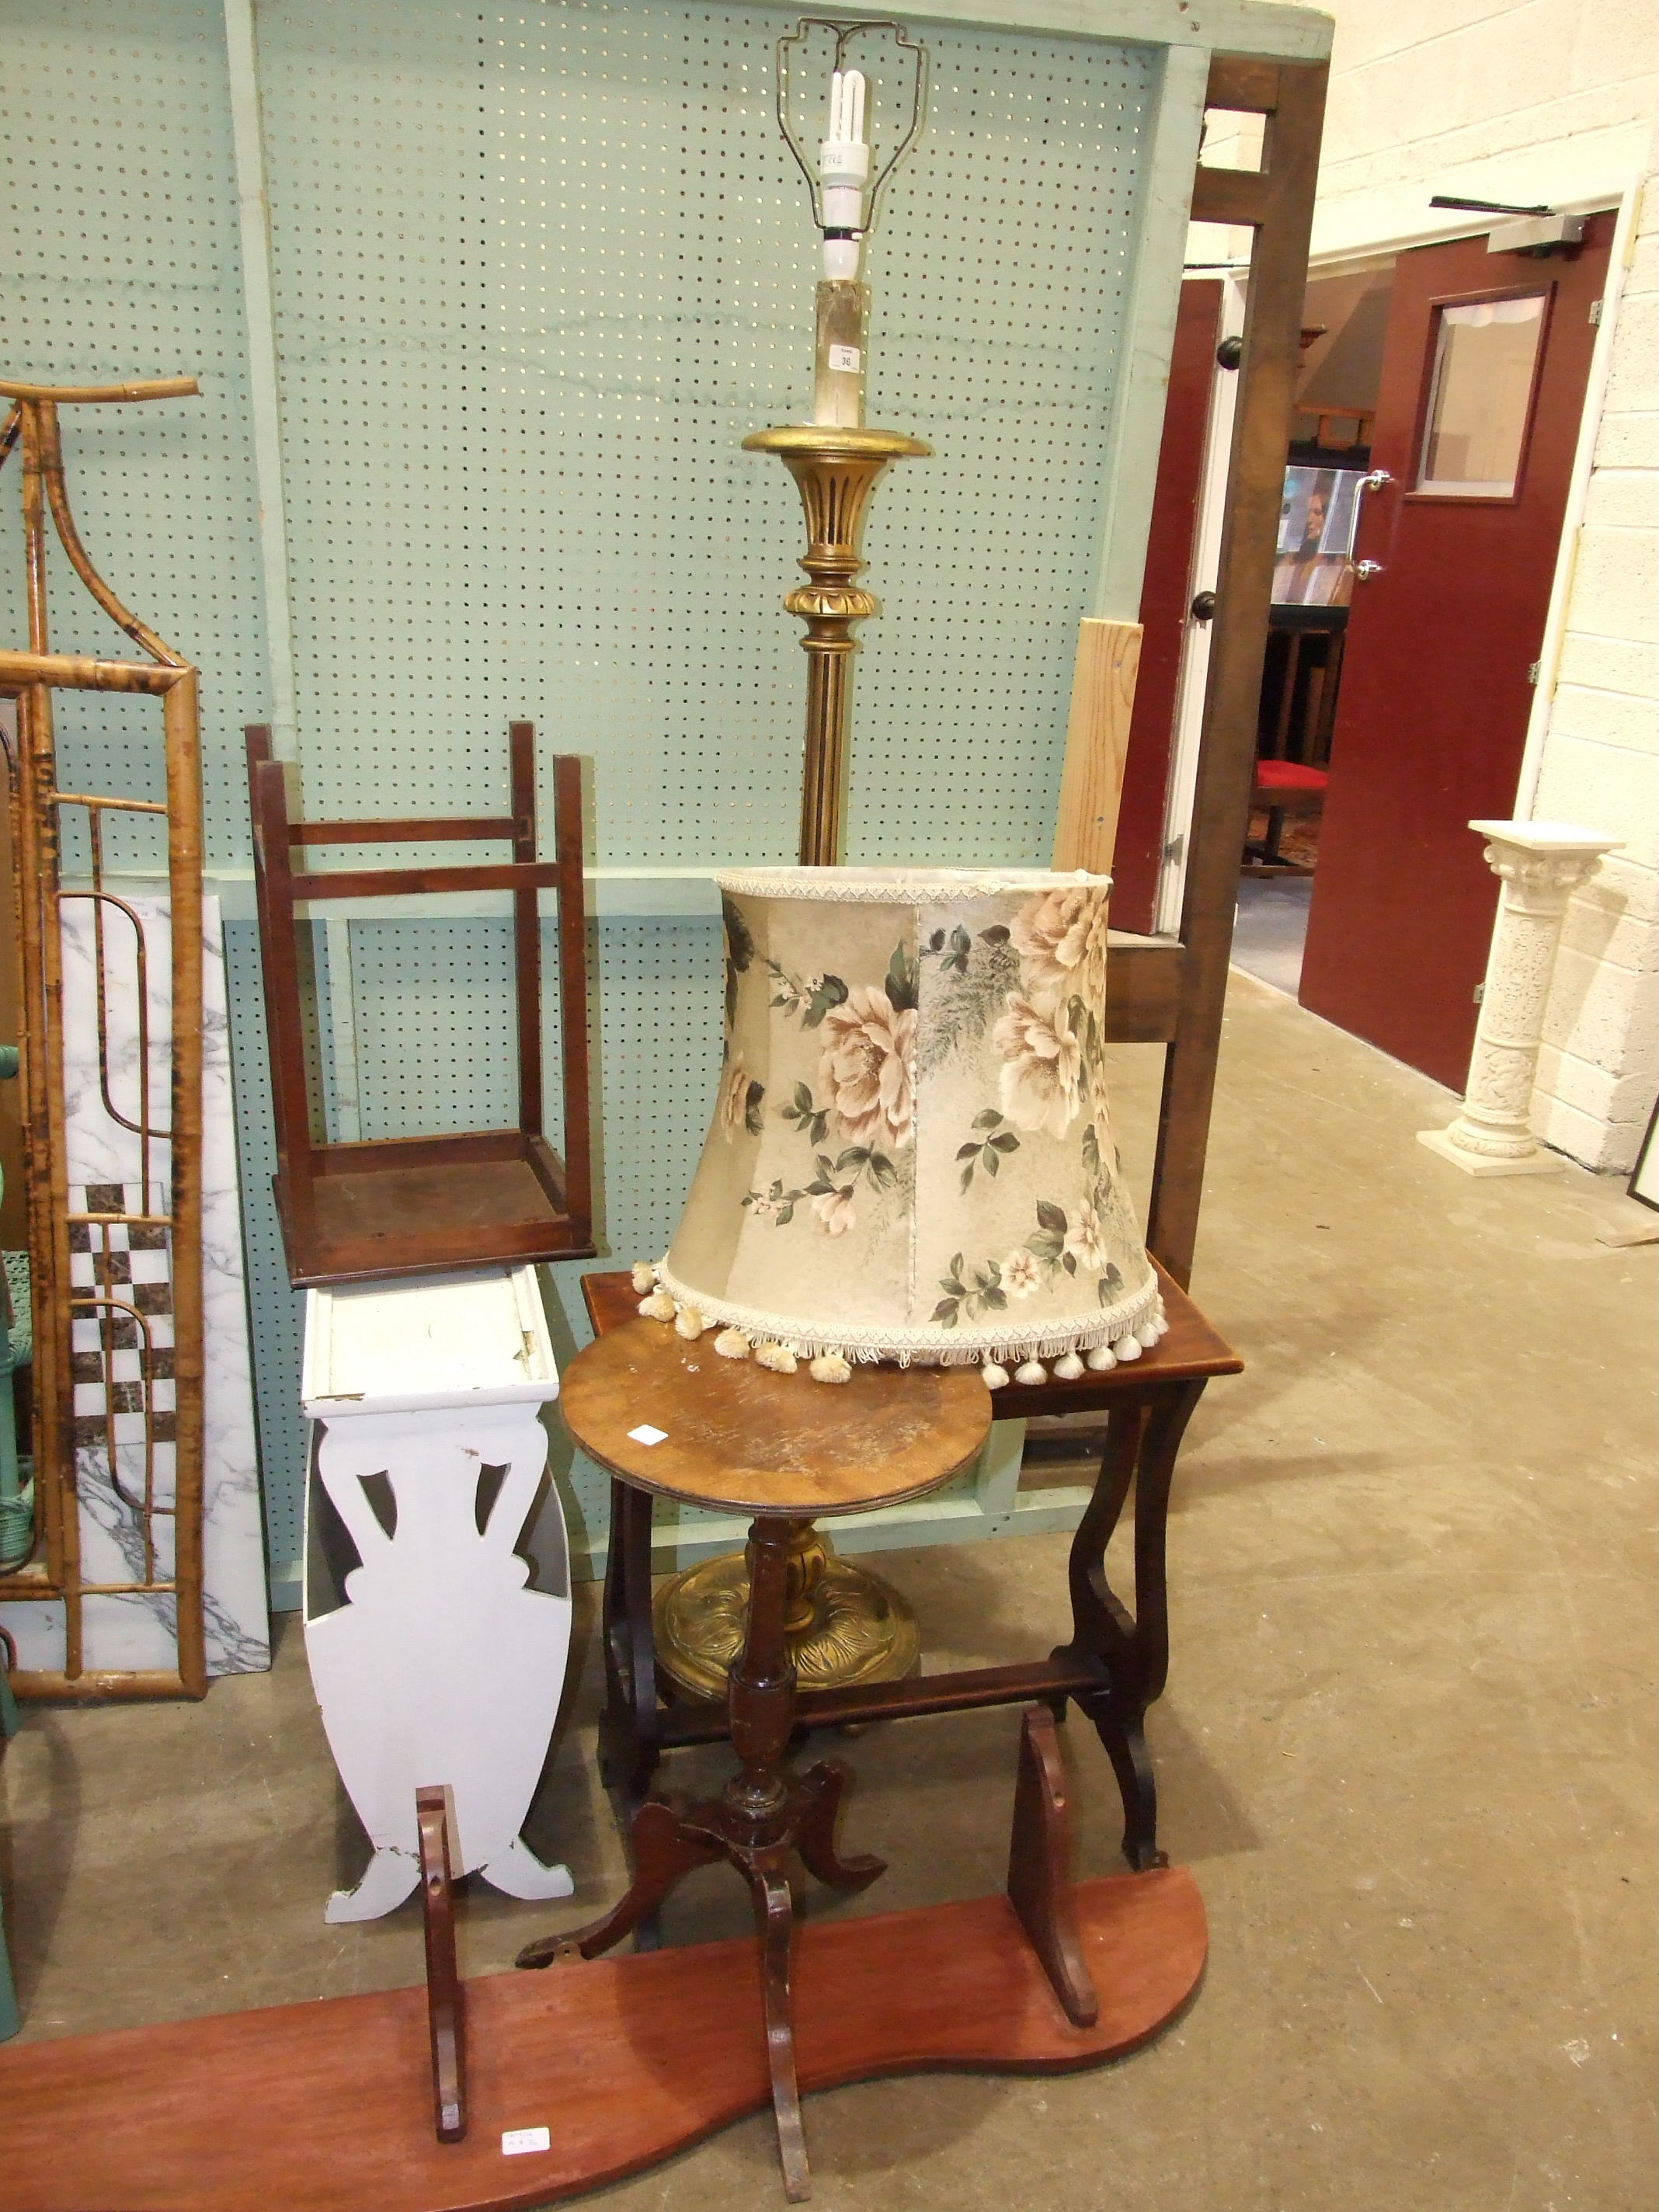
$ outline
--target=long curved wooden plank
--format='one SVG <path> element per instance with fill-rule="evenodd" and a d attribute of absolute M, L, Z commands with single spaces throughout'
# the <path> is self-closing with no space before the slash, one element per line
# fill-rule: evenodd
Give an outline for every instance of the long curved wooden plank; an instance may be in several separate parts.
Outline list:
<path fill-rule="evenodd" d="M 434 2141 L 426 1994 L 415 1988 L 0 2050 L 0 2106 L 7 2113 L 6 2212 L 319 2212 L 350 2203 L 384 2212 L 510 2212 L 576 2194 L 645 2168 L 770 2102 L 755 1943 L 747 1938 L 477 1978 L 467 1984 L 469 2135 L 462 2143 Z M 1149 2040 L 1182 2008 L 1202 1975 L 1206 1944 L 1203 1905 L 1190 1874 L 1176 1869 L 1089 1881 L 1075 1891 L 1081 1951 L 1101 2000 L 1098 2021 L 1085 2030 L 1068 2023 L 1007 1899 L 1001 1896 L 803 1927 L 798 1934 L 793 1986 L 799 2083 L 805 2093 L 881 2075 L 945 2069 L 1059 2072 L 1119 2057 Z M 503 2133 L 546 2126 L 548 2150 L 504 2155 Z"/>

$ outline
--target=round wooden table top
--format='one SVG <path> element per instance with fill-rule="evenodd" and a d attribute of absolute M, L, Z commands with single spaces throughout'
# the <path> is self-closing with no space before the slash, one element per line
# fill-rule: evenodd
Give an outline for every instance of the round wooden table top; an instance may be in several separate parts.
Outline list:
<path fill-rule="evenodd" d="M 690 1343 L 661 1322 L 634 1318 L 579 1352 L 562 1375 L 558 1406 L 573 1439 L 604 1468 L 644 1489 L 690 1504 L 761 1515 L 830 1516 L 901 1502 L 933 1489 L 975 1460 L 989 1433 L 993 1397 L 974 1369 L 854 1365 L 849 1383 L 817 1383 L 805 1370 L 787 1376 L 714 1353 L 712 1332 Z"/>

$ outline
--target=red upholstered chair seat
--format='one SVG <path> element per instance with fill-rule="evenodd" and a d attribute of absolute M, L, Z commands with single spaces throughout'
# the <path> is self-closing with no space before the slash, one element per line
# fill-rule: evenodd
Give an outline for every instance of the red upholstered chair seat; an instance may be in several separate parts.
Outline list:
<path fill-rule="evenodd" d="M 1328 775 L 1325 769 L 1290 761 L 1267 759 L 1258 761 L 1255 767 L 1255 783 L 1259 791 L 1281 790 L 1314 792 L 1323 792 L 1328 786 Z"/>

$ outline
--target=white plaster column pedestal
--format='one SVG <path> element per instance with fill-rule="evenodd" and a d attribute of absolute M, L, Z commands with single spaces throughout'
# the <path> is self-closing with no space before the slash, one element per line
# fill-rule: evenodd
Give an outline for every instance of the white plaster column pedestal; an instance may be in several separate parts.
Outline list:
<path fill-rule="evenodd" d="M 1475 820 L 1468 826 L 1487 840 L 1485 857 L 1503 884 L 1463 1108 L 1444 1130 L 1419 1132 L 1419 1141 L 1468 1173 L 1482 1176 L 1557 1172 L 1565 1163 L 1538 1144 L 1530 1129 L 1529 1113 L 1543 1024 L 1559 941 L 1570 895 L 1622 841 L 1562 823 Z"/>
<path fill-rule="evenodd" d="M 477 1870 L 506 1893 L 530 1899 L 570 1895 L 568 1870 L 539 1863 L 519 1835 L 543 1768 L 565 1682 L 571 1620 L 567 1540 L 556 1491 L 548 1485 L 534 1526 L 535 1570 L 517 1551 L 543 1490 L 548 1443 L 541 1407 L 558 1393 L 558 1376 L 533 1267 L 495 1267 L 308 1293 L 301 1400 L 316 1437 L 307 1499 L 305 1634 L 313 1684 L 336 1765 L 375 1850 L 356 1888 L 331 1896 L 325 1917 L 334 1923 L 378 1917 L 409 1897 L 420 1878 L 415 1801 L 418 1787 L 447 1784 L 453 1794 L 455 1875 Z"/>

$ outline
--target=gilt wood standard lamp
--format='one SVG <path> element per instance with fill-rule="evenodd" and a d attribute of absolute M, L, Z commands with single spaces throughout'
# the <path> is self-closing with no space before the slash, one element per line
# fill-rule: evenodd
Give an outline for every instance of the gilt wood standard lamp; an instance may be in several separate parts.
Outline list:
<path fill-rule="evenodd" d="M 890 459 L 929 455 L 930 447 L 908 434 L 867 428 L 864 422 L 869 291 L 860 276 L 864 243 L 876 222 L 884 187 L 921 132 L 926 108 L 927 52 L 893 22 L 839 23 L 805 17 L 775 45 L 776 112 L 781 131 L 805 180 L 823 247 L 815 298 L 815 357 L 812 421 L 751 433 L 744 450 L 778 453 L 799 489 L 807 528 L 807 551 L 799 564 L 810 580 L 785 598 L 785 610 L 805 621 L 808 667 L 799 857 L 804 866 L 832 866 L 842 858 L 856 623 L 880 612 L 879 600 L 860 586 L 862 523 L 874 486 Z M 905 1675 L 920 1655 L 916 1623 L 895 1591 L 866 1571 L 836 1559 L 823 1539 L 804 1530 L 792 1553 L 786 1625 L 792 1659 L 805 1685 L 822 1686 Z M 728 1666 L 740 1646 L 750 1580 L 744 1554 L 705 1561 L 664 1585 L 656 1613 L 661 1664 L 681 1689 L 710 1700 L 723 1695 Z M 825 132 L 813 163 L 793 117 L 792 63 L 798 80 L 813 30 L 835 41 Z M 890 36 L 901 125 L 885 159 L 872 161 L 873 108 L 866 72 L 846 65 L 852 46 Z"/>
<path fill-rule="evenodd" d="M 805 621 L 808 673 L 799 860 L 805 866 L 834 866 L 842 856 L 855 623 L 880 612 L 879 601 L 854 581 L 865 565 L 860 550 L 862 521 L 875 483 L 891 459 L 928 456 L 927 444 L 907 434 L 865 427 L 869 292 L 860 276 L 864 241 L 875 227 L 884 188 L 921 133 L 926 112 L 926 51 L 893 22 L 838 24 L 806 17 L 776 44 L 776 100 L 779 126 L 806 181 L 823 246 L 815 301 L 815 363 L 812 422 L 756 431 L 744 441 L 745 450 L 778 453 L 798 484 L 805 515 L 809 547 L 800 563 L 811 580 L 786 597 L 785 609 Z M 892 151 L 872 171 L 872 149 L 866 137 L 867 76 L 845 64 L 853 43 L 884 33 L 892 36 L 905 122 Z M 791 60 L 798 63 L 814 28 L 833 35 L 835 46 L 826 131 L 814 168 L 792 118 Z"/>
<path fill-rule="evenodd" d="M 778 453 L 797 482 L 807 521 L 806 584 L 784 601 L 805 622 L 808 674 L 799 868 L 721 877 L 726 941 L 726 1027 L 720 1105 L 675 1243 L 659 1269 L 638 1274 L 647 1311 L 691 1334 L 713 1323 L 719 1352 L 842 1382 L 857 1359 L 980 1365 L 988 1385 L 1046 1380 L 1045 1356 L 1061 1378 L 1136 1355 L 1163 1328 L 1156 1279 L 1115 1175 L 1102 1079 L 1107 880 L 1028 872 L 842 870 L 855 623 L 879 610 L 859 584 L 860 525 L 876 482 L 890 459 L 928 454 L 922 441 L 864 425 L 869 295 L 860 270 L 884 187 L 922 130 L 927 57 L 896 23 L 839 25 L 806 17 L 776 47 L 777 120 L 807 184 L 823 246 L 816 301 L 813 422 L 751 434 L 745 448 Z M 902 1678 L 918 1663 L 920 1632 L 897 1593 L 803 1528 L 792 1549 L 785 1631 L 804 1689 Z M 729 1553 L 694 1565 L 663 1586 L 653 1610 L 659 1664 L 682 1692 L 716 1699 L 742 1644 L 750 1585 L 745 1557 Z M 811 163 L 792 118 L 791 72 L 816 29 L 835 40 L 825 137 Z M 886 157 L 873 160 L 871 85 L 849 49 L 890 39 L 902 125 Z"/>

